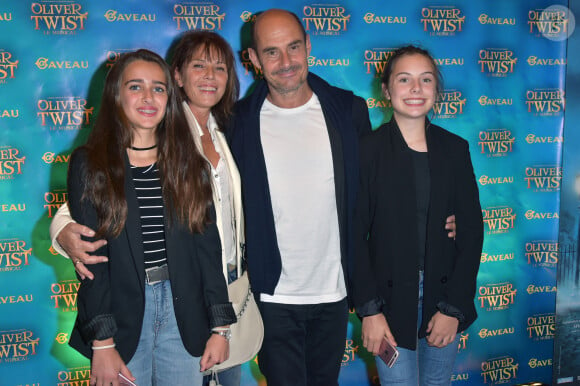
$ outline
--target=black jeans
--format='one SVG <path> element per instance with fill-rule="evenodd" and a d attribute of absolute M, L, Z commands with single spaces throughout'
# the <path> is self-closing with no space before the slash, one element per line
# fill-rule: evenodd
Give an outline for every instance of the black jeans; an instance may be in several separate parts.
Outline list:
<path fill-rule="evenodd" d="M 346 298 L 338 302 L 306 305 L 299 305 L 258 302 L 264 325 L 264 340 L 258 356 L 259 368 L 266 378 L 268 385 L 275 386 L 329 386 L 338 385 L 338 378 L 345 347 L 348 317 L 348 308 Z"/>

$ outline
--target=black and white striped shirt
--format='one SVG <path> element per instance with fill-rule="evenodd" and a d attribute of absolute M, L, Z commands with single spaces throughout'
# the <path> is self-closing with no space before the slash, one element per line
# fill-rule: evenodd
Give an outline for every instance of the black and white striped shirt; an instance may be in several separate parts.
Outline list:
<path fill-rule="evenodd" d="M 131 166 L 132 177 L 138 201 L 141 224 L 144 255 L 145 268 L 157 267 L 166 264 L 167 260 L 165 251 L 164 212 L 162 191 L 158 168 L 156 163 L 149 166 L 141 167 Z"/>

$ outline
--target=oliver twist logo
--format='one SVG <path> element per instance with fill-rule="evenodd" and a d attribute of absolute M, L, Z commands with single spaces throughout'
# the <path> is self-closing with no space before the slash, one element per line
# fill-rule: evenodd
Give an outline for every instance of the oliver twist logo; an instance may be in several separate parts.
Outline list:
<path fill-rule="evenodd" d="M 528 317 L 527 322 L 527 326 L 528 338 L 529 338 L 535 341 L 553 339 L 554 337 L 556 323 L 556 319 L 555 314 L 539 314 Z"/>
<path fill-rule="evenodd" d="M 108 9 L 104 15 L 105 19 L 109 22 L 152 22 L 156 21 L 156 14 L 152 13 L 138 13 L 124 12 L 112 9 Z"/>
<path fill-rule="evenodd" d="M 68 194 L 66 190 L 61 189 L 61 190 L 50 191 L 45 193 L 44 196 L 45 203 L 44 208 L 47 209 L 48 214 L 48 218 L 52 218 L 60 206 L 67 201 Z"/>
<path fill-rule="evenodd" d="M 555 88 L 546 88 L 544 89 L 538 89 L 528 90 L 526 93 L 526 101 L 527 111 L 536 115 L 545 116 L 552 116 L 560 114 L 565 110 L 565 93 L 563 90 Z"/>
<path fill-rule="evenodd" d="M 489 311 L 495 311 L 507 309 L 510 305 L 514 304 L 515 298 L 517 292 L 512 283 L 506 282 L 507 283 L 489 284 L 480 286 L 478 292 L 477 301 L 481 309 Z"/>
<path fill-rule="evenodd" d="M 56 386 L 88 386 L 90 381 L 90 374 L 91 376 L 90 366 L 85 366 L 81 367 L 70 368 L 64 371 L 59 371 L 57 375 L 58 381 Z"/>
<path fill-rule="evenodd" d="M 30 264 L 29 260 L 32 254 L 32 247 L 28 248 L 26 243 L 24 240 L 16 239 L 4 239 L 0 241 L 0 272 L 13 271 L 19 271 Z"/>
<path fill-rule="evenodd" d="M 377 15 L 371 12 L 367 12 L 363 17 L 364 21 L 368 24 L 407 24 L 407 17 L 405 16 Z"/>
<path fill-rule="evenodd" d="M 88 12 L 83 12 L 82 5 L 74 2 L 67 3 L 60 1 L 50 1 L 35 2 L 31 4 L 31 20 L 34 22 L 35 30 L 44 30 L 44 34 L 58 34 L 62 35 L 71 34 L 76 34 L 78 30 L 84 30 L 86 21 L 88 16 Z"/>
<path fill-rule="evenodd" d="M 526 183 L 528 189 L 539 192 L 555 192 L 560 191 L 563 168 L 557 165 L 537 165 L 535 166 L 530 166 L 525 168 L 525 173 L 524 180 Z"/>
<path fill-rule="evenodd" d="M 78 60 L 56 60 L 44 57 L 40 57 L 36 60 L 35 64 L 40 70 L 55 69 L 88 69 L 88 61 Z"/>
<path fill-rule="evenodd" d="M 466 349 L 467 348 L 467 344 L 469 340 L 469 334 L 464 332 L 463 331 L 460 335 L 458 346 L 458 351 L 461 351 Z"/>
<path fill-rule="evenodd" d="M 366 69 L 367 74 L 373 73 L 375 77 L 379 78 L 382 74 L 386 63 L 393 54 L 393 49 L 389 48 L 374 48 L 365 50 L 364 55 L 364 61 L 363 63 Z"/>
<path fill-rule="evenodd" d="M 106 57 L 105 64 L 106 68 L 110 69 L 119 59 L 124 53 L 132 51 L 131 49 L 119 49 L 115 50 L 111 50 L 107 51 L 105 55 Z"/>
<path fill-rule="evenodd" d="M 24 156 L 20 156 L 20 150 L 9 146 L 0 146 L 0 180 L 6 180 L 13 179 L 15 175 L 18 175 L 22 174 L 24 164 L 26 157 Z"/>
<path fill-rule="evenodd" d="M 481 263 L 489 263 L 496 262 L 513 261 L 515 257 L 515 256 L 514 252 L 509 252 L 493 254 L 489 254 L 484 252 L 482 252 L 480 260 Z"/>
<path fill-rule="evenodd" d="M 18 67 L 19 61 L 14 59 L 11 52 L 0 49 L 0 84 L 6 83 L 6 80 L 15 78 L 15 71 Z"/>
<path fill-rule="evenodd" d="M 262 72 L 261 68 L 258 67 L 253 64 L 250 59 L 248 49 L 244 49 L 241 53 L 241 63 L 244 68 L 244 75 L 249 75 L 250 73 L 254 74 L 258 78 L 262 76 Z"/>
<path fill-rule="evenodd" d="M 175 4 L 173 8 L 174 15 L 173 19 L 176 23 L 177 30 L 180 30 L 184 28 L 190 30 L 221 30 L 223 21 L 225 20 L 225 12 L 220 13 L 221 10 L 219 5 L 208 3 L 183 3 L 179 4 Z"/>
<path fill-rule="evenodd" d="M 28 360 L 32 356 L 37 354 L 37 349 L 40 339 L 34 337 L 33 331 L 23 329 L 18 330 L 0 331 L 0 363 L 5 362 L 14 362 Z"/>
<path fill-rule="evenodd" d="M 490 207 L 482 209 L 483 219 L 484 223 L 487 227 L 488 234 L 506 233 L 507 232 L 514 228 L 516 215 L 514 212 L 513 208 L 506 206 L 500 206 L 496 207 Z"/>
<path fill-rule="evenodd" d="M 354 344 L 356 343 L 351 339 L 346 339 L 345 342 L 345 349 L 344 351 L 342 360 L 341 365 L 344 366 L 348 365 L 350 361 L 351 362 L 355 360 L 355 353 L 359 351 L 358 350 L 359 346 Z"/>
<path fill-rule="evenodd" d="M 560 250 L 559 243 L 555 241 L 545 240 L 534 240 L 525 244 L 525 255 L 527 260 L 527 264 L 536 267 L 556 268 L 558 262 L 558 258 Z"/>
<path fill-rule="evenodd" d="M 484 384 L 510 384 L 516 379 L 519 368 L 519 363 L 517 363 L 513 357 L 507 356 L 489 359 L 481 363 L 481 376 Z"/>
<path fill-rule="evenodd" d="M 423 26 L 423 30 L 431 35 L 442 36 L 452 36 L 462 31 L 463 25 L 465 21 L 465 17 L 460 9 L 453 6 L 433 6 L 431 7 L 426 7 L 422 8 L 420 21 Z"/>
<path fill-rule="evenodd" d="M 434 112 L 438 118 L 454 118 L 458 115 L 463 114 L 463 110 L 466 103 L 466 98 L 463 97 L 463 93 L 458 90 L 445 90 L 438 94 L 437 100 L 433 107 Z"/>
<path fill-rule="evenodd" d="M 484 131 L 480 131 L 478 145 L 481 150 L 481 154 L 485 154 L 489 157 L 498 157 L 505 156 L 513 151 L 513 147 L 515 140 L 511 131 L 507 129 L 499 128 L 501 129 L 493 129 Z"/>
<path fill-rule="evenodd" d="M 51 299 L 54 300 L 54 308 L 60 308 L 64 312 L 73 312 L 77 311 L 77 292 L 81 284 L 76 280 L 65 280 L 57 283 L 53 283 L 51 286 Z"/>
<path fill-rule="evenodd" d="M 560 40 L 567 37 L 573 31 L 575 22 L 573 14 L 569 10 L 564 7 L 558 6 L 555 6 L 544 9 L 533 9 L 528 12 L 528 19 L 529 33 L 538 36 L 543 36 L 552 40 Z"/>
<path fill-rule="evenodd" d="M 82 125 L 88 125 L 95 107 L 88 107 L 86 99 L 79 97 L 51 97 L 38 100 L 37 105 L 38 110 L 37 115 L 40 118 L 42 126 L 46 126 L 51 130 L 69 130 L 80 129 Z"/>
<path fill-rule="evenodd" d="M 514 67 L 518 60 L 514 55 L 513 51 L 506 49 L 487 48 L 479 50 L 479 58 L 478 63 L 480 66 L 481 73 L 485 73 L 497 77 L 504 77 L 514 72 Z"/>
<path fill-rule="evenodd" d="M 347 30 L 347 25 L 350 21 L 351 15 L 346 13 L 346 9 L 342 6 L 330 4 L 311 4 L 303 7 L 303 15 L 302 20 L 306 31 L 308 31 L 313 35 L 338 35 L 342 32 Z"/>

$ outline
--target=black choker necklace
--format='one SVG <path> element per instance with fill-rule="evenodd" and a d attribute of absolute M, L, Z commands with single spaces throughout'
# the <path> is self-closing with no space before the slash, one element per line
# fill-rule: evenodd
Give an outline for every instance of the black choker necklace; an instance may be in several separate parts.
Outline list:
<path fill-rule="evenodd" d="M 133 150 L 138 151 L 145 151 L 153 149 L 157 147 L 157 144 L 154 145 L 149 147 L 142 148 L 131 146 L 129 147 Z"/>

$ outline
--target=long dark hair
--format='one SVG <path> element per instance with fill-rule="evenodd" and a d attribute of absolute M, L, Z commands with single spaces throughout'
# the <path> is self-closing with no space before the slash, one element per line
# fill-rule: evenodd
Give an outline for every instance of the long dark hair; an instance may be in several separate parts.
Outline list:
<path fill-rule="evenodd" d="M 148 50 L 141 49 L 136 51 L 123 54 L 110 70 L 106 78 L 99 112 L 94 126 L 84 147 L 88 154 L 86 186 L 83 199 L 89 199 L 96 209 L 99 222 L 97 236 L 118 236 L 123 228 L 127 217 L 127 205 L 124 188 L 126 150 L 132 143 L 133 131 L 120 103 L 120 92 L 123 73 L 130 63 L 140 60 L 158 64 L 166 76 L 168 98 L 165 115 L 155 131 L 158 148 L 157 163 L 160 171 L 163 196 L 169 218 L 174 214 L 181 223 L 186 225 L 191 232 L 201 232 L 204 226 L 209 220 L 208 208 L 211 201 L 211 188 L 207 175 L 207 165 L 197 150 L 190 133 L 169 67 L 159 55 Z"/>
<path fill-rule="evenodd" d="M 172 73 L 178 72 L 181 73 L 197 52 L 202 49 L 207 57 L 211 59 L 216 55 L 224 62 L 227 68 L 228 78 L 224 95 L 218 103 L 210 109 L 215 118 L 219 128 L 224 129 L 228 123 L 233 109 L 234 103 L 238 100 L 240 87 L 237 75 L 234 55 L 231 47 L 224 38 L 214 32 L 203 30 L 192 30 L 184 33 L 175 47 L 173 57 L 171 61 L 172 65 Z M 183 88 L 180 88 L 181 96 L 184 100 L 188 100 L 187 96 Z"/>

